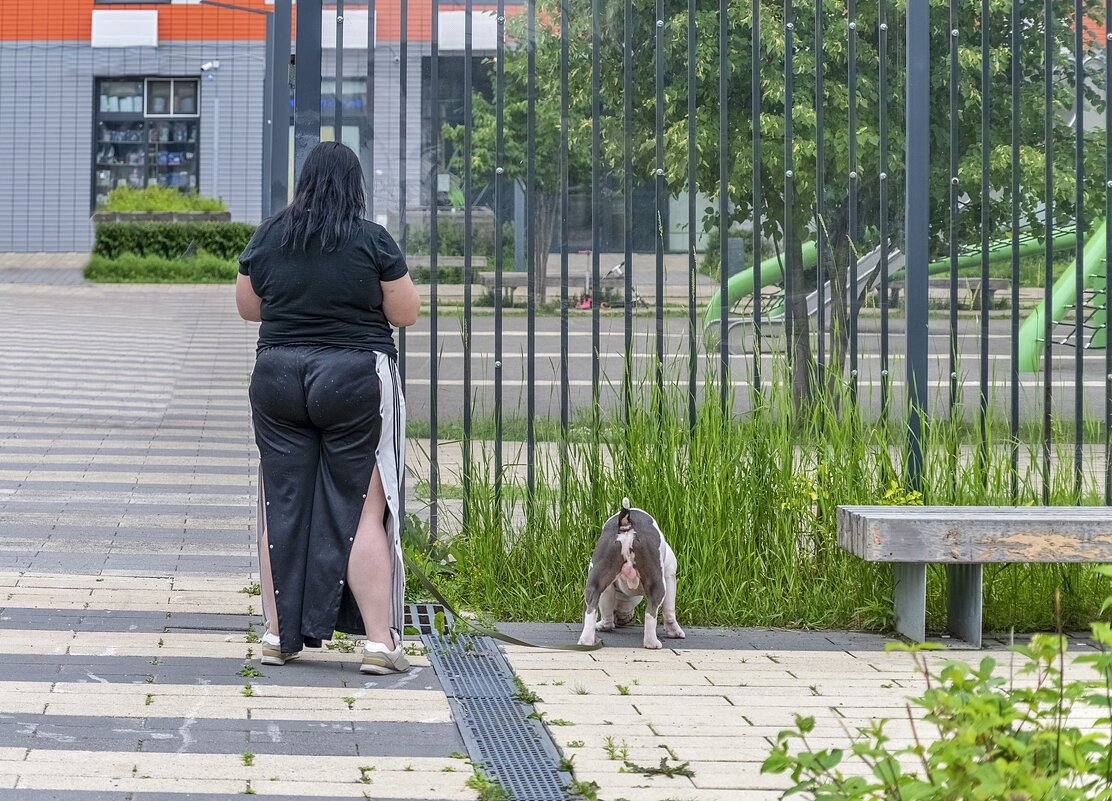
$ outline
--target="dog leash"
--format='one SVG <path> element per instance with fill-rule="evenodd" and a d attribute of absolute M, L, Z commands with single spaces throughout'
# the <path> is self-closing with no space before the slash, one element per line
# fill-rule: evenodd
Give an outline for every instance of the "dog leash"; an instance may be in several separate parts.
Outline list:
<path fill-rule="evenodd" d="M 593 645 L 567 645 L 563 646 L 543 645 L 533 643 L 504 634 L 493 628 L 488 628 L 475 623 L 459 614 L 418 566 L 412 561 L 408 555 L 403 553 L 405 568 L 414 575 L 425 590 L 429 592 L 439 604 L 457 620 L 461 621 L 478 634 L 513 645 L 549 650 L 566 651 L 593 651 L 602 648 L 602 641 L 596 637 Z"/>

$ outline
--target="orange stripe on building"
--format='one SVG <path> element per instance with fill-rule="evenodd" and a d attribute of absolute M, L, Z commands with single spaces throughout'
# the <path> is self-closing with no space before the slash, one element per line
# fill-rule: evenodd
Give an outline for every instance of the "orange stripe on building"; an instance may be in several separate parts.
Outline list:
<path fill-rule="evenodd" d="M 260 15 L 212 6 L 189 4 L 116 6 L 97 4 L 97 10 L 126 9 L 153 9 L 159 12 L 159 41 L 262 41 L 265 36 L 265 19 Z M 93 0 L 57 0 L 41 3 L 13 2 L 2 0 L 0 4 L 0 41 L 90 41 Z M 428 42 L 431 38 L 431 2 L 419 0 L 408 5 L 408 39 L 412 42 Z M 378 42 L 398 42 L 401 33 L 400 3 L 378 2 Z M 235 4 L 270 11 L 274 7 L 259 0 L 227 0 Z M 462 10 L 465 4 L 444 3 L 441 10 Z M 495 5 L 473 6 L 474 11 L 495 11 Z M 507 13 L 520 13 L 521 8 L 510 8 Z M 345 6 L 349 12 L 361 6 Z M 296 4 L 294 14 L 294 36 L 296 29 Z"/>

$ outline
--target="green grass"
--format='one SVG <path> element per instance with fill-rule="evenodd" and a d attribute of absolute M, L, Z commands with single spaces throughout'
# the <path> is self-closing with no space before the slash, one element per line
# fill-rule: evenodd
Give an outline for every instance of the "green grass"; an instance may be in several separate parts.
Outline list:
<path fill-rule="evenodd" d="M 977 505 L 1041 503 L 1041 446 L 1033 442 L 1018 445 L 1032 463 L 1017 475 L 1018 497 L 1011 497 L 1011 442 L 990 427 L 986 463 L 980 467 L 968 448 L 977 444 L 976 426 L 936 419 L 926 431 L 924 491 L 920 496 L 903 482 L 906 431 L 897 421 L 886 425 L 859 417 L 845 398 L 829 398 L 805 414 L 789 413 L 792 404 L 782 388 L 747 416 L 723 416 L 712 388 L 689 430 L 684 387 L 672 386 L 659 399 L 645 389 L 628 424 L 608 416 L 592 434 L 567 443 L 566 461 L 537 461 L 537 491 L 531 500 L 518 491 L 495 498 L 492 447 L 480 442 L 473 448 L 467 529 L 449 545 L 455 563 L 436 578 L 452 601 L 500 620 L 570 621 L 581 617 L 584 570 L 601 522 L 614 512 L 623 494 L 656 516 L 681 562 L 678 616 L 687 625 L 886 629 L 891 625 L 891 570 L 887 565 L 864 563 L 837 547 L 835 514 L 838 504 L 898 504 Z M 1103 583 L 1091 568 L 1074 565 L 991 565 L 985 569 L 985 621 L 988 629 L 1053 629 L 1055 591 L 1061 588 L 1066 626 L 1085 626 L 1099 610 Z M 1073 495 L 1072 427 L 1064 427 L 1049 487 L 1050 504 L 1101 503 L 1094 479 L 1080 498 Z M 928 624 L 938 626 L 944 618 L 942 571 L 932 571 Z M 444 475 L 443 482 L 463 495 L 459 476 Z"/>
<path fill-rule="evenodd" d="M 125 254 L 115 258 L 94 255 L 85 269 L 86 280 L 99 283 L 221 283 L 230 284 L 235 282 L 238 269 L 236 262 L 202 254 L 188 259 L 167 259 L 155 256 L 140 256 L 133 254 Z"/>

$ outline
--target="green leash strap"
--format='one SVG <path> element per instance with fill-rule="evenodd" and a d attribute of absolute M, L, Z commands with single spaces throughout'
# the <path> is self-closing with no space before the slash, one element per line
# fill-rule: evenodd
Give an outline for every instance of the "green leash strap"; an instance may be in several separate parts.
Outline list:
<path fill-rule="evenodd" d="M 403 554 L 404 563 L 407 570 L 414 575 L 425 590 L 457 620 L 461 621 L 479 635 L 489 637 L 513 645 L 550 650 L 567 651 L 593 651 L 602 648 L 602 642 L 597 637 L 592 645 L 586 646 L 577 644 L 562 646 L 541 645 L 525 641 L 479 625 L 460 615 L 444 597 L 419 567 L 412 561 L 408 555 Z"/>

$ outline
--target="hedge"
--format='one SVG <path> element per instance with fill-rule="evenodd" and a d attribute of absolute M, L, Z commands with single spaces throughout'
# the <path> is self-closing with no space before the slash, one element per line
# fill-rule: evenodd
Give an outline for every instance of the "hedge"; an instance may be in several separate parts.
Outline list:
<path fill-rule="evenodd" d="M 113 259 L 94 255 L 85 270 L 86 279 L 94 282 L 105 283 L 234 283 L 238 270 L 238 262 L 205 255 L 184 259 L 167 259 L 155 256 L 139 256 L 132 253 Z"/>
<path fill-rule="evenodd" d="M 172 222 L 106 223 L 96 225 L 96 239 L 92 254 L 112 259 L 129 254 L 157 257 L 164 259 L 178 259 L 192 247 L 194 252 L 209 255 L 225 261 L 237 259 L 253 234 L 256 226 L 252 224 L 229 222 Z"/>

